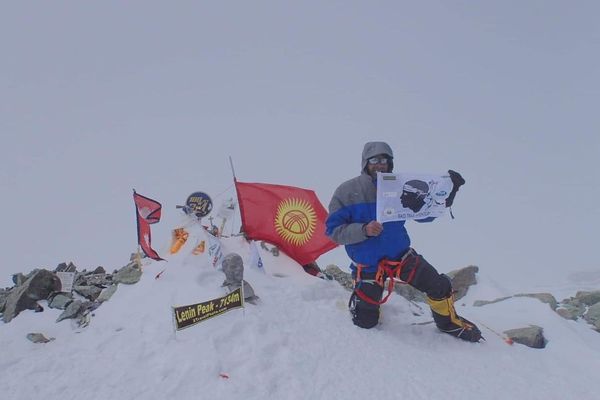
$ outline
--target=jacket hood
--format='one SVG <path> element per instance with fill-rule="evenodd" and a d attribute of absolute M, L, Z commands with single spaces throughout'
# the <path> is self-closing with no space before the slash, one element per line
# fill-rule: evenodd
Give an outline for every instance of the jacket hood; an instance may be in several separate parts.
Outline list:
<path fill-rule="evenodd" d="M 362 167 L 361 171 L 364 172 L 366 171 L 367 161 L 370 158 L 382 154 L 386 155 L 391 158 L 390 167 L 388 172 L 392 172 L 393 168 L 393 152 L 391 148 L 387 143 L 383 142 L 367 142 L 364 146 L 362 154 Z"/>

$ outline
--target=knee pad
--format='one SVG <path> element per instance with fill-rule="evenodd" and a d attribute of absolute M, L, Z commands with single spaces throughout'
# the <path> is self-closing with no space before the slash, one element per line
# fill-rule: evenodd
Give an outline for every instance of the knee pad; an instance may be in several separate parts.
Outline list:
<path fill-rule="evenodd" d="M 378 324 L 380 313 L 380 306 L 376 304 L 372 304 L 363 300 L 354 291 L 350 297 L 349 308 L 352 315 L 352 320 L 355 325 L 369 330 Z M 368 283 L 364 281 L 361 281 L 356 288 L 360 288 L 361 292 L 369 298 L 375 301 L 380 301 L 383 293 L 383 287 L 382 287 L 375 283 Z"/>

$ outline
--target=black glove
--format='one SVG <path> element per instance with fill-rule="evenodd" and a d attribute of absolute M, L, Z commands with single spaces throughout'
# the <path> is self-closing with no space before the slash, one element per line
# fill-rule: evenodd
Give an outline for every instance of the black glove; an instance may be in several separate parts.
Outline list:
<path fill-rule="evenodd" d="M 449 169 L 448 173 L 453 184 L 453 188 L 448 197 L 446 200 L 446 207 L 451 207 L 453 203 L 456 194 L 460 187 L 461 186 L 465 184 L 465 180 L 463 178 L 458 172 Z"/>

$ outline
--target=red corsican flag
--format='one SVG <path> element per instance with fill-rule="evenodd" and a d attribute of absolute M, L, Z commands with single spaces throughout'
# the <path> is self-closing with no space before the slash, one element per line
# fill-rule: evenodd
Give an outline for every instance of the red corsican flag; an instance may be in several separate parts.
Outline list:
<path fill-rule="evenodd" d="M 313 262 L 322 254 L 338 246 L 325 235 L 325 221 L 328 214 L 313 191 L 296 187 L 261 183 L 244 183 L 235 181 L 237 191 L 243 230 L 248 238 L 254 240 L 263 240 L 277 246 L 291 258 L 303 265 Z"/>
<path fill-rule="evenodd" d="M 138 242 L 144 252 L 148 257 L 158 261 L 163 260 L 151 246 L 151 234 L 150 225 L 159 222 L 161 217 L 161 211 L 162 207 L 160 203 L 137 193 L 134 191 L 133 195 L 136 208 L 137 222 Z"/>

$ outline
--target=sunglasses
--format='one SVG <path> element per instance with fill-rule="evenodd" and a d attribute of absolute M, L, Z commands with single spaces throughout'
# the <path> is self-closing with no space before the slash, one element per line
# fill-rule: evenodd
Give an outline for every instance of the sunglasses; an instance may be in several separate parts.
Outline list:
<path fill-rule="evenodd" d="M 381 158 L 375 157 L 373 157 L 368 159 L 368 163 L 371 165 L 374 165 L 379 164 L 384 165 L 388 164 L 389 159 L 385 157 Z"/>

